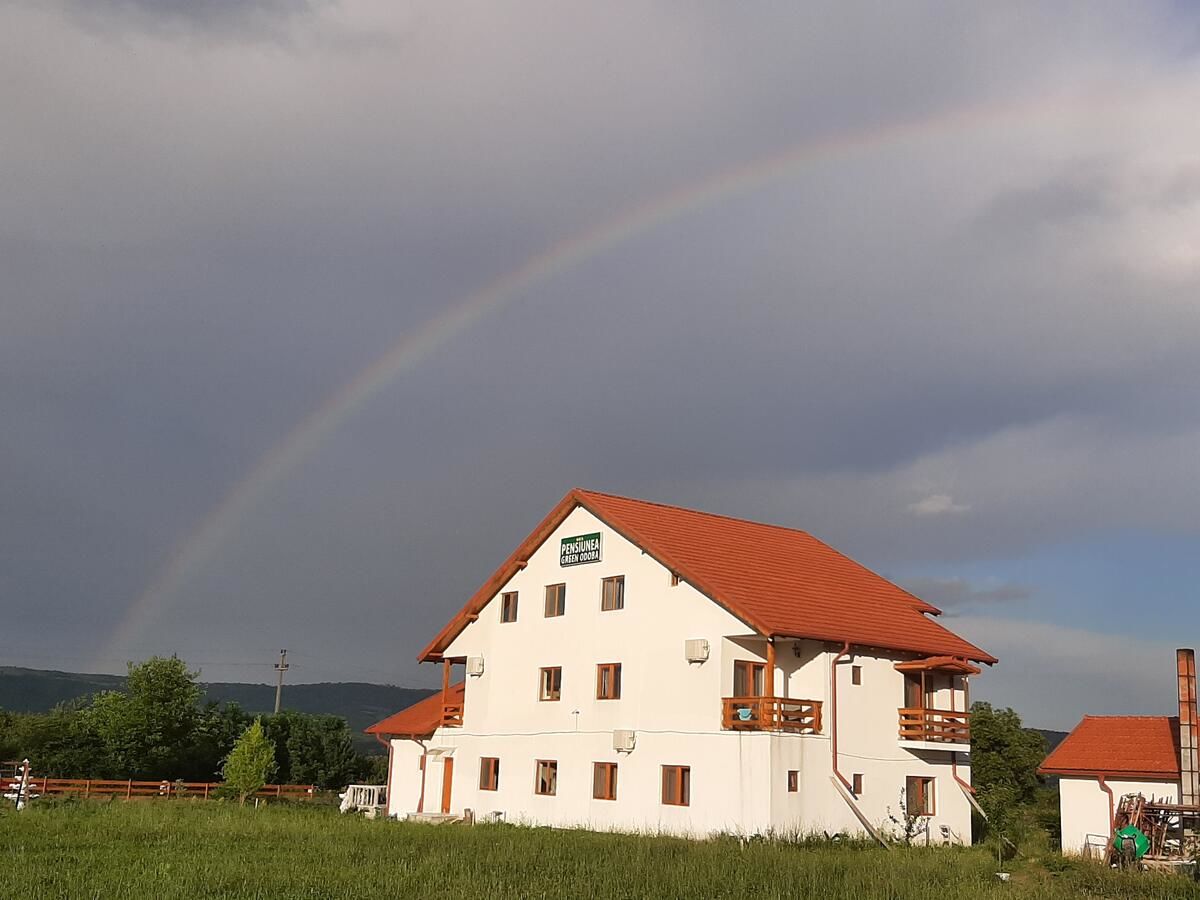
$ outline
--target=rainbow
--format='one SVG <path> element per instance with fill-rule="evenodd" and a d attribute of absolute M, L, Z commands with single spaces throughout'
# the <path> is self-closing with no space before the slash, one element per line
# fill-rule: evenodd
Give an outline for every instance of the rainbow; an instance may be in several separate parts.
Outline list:
<path fill-rule="evenodd" d="M 347 383 L 337 389 L 259 458 L 172 552 L 151 581 L 129 607 L 96 659 L 111 659 L 130 651 L 154 616 L 162 613 L 185 580 L 216 553 L 240 519 L 317 446 L 379 391 L 450 340 L 534 287 L 634 238 L 701 209 L 776 181 L 811 163 L 902 142 L 1009 123 L 1036 113 L 1068 112 L 1078 106 L 1067 97 L 953 111 L 927 118 L 837 133 L 802 142 L 776 154 L 739 165 L 649 199 L 551 245 L 453 304 L 421 327 L 409 333 Z"/>

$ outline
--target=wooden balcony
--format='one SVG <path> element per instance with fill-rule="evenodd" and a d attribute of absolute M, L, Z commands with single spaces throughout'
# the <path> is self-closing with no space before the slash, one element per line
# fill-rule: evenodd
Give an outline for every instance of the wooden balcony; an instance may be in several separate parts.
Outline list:
<path fill-rule="evenodd" d="M 970 744 L 970 713 L 928 708 L 901 708 L 899 712 L 899 740 L 957 744 Z"/>
<path fill-rule="evenodd" d="M 722 728 L 728 730 L 763 731 L 778 731 L 803 734 L 817 734 L 821 732 L 821 701 L 771 697 L 735 697 L 722 699 Z"/>
<path fill-rule="evenodd" d="M 463 723 L 463 718 L 464 706 L 460 701 L 459 703 L 444 703 L 442 709 L 442 719 L 441 723 L 443 727 L 462 727 Z"/>

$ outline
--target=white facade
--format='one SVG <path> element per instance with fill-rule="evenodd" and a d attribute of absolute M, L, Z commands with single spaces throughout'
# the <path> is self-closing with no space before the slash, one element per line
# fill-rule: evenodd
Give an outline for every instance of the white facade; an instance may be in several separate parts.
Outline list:
<path fill-rule="evenodd" d="M 1062 776 L 1059 783 L 1061 824 L 1062 853 L 1080 855 L 1102 851 L 1111 836 L 1111 811 L 1124 795 L 1140 793 L 1147 798 L 1172 803 L 1179 803 L 1179 782 L 1167 780 L 1143 781 L 1108 779 L 1105 783 L 1112 792 L 1111 808 L 1109 796 L 1095 777 L 1080 777 Z"/>
<path fill-rule="evenodd" d="M 463 726 L 439 728 L 425 741 L 393 740 L 388 813 L 401 816 L 417 810 L 421 796 L 425 813 L 439 813 L 444 797 L 452 814 L 471 808 L 478 819 L 496 813 L 513 822 L 683 834 L 794 832 L 860 832 L 864 830 L 846 798 L 833 784 L 831 677 L 840 646 L 812 640 L 776 640 L 776 665 L 763 694 L 821 702 L 823 723 L 819 734 L 722 730 L 722 698 L 733 697 L 735 660 L 767 661 L 767 641 L 734 615 L 686 583 L 673 584 L 672 573 L 582 507 L 576 507 L 444 651 L 445 658 L 483 657 L 483 673 L 466 677 Z M 862 778 L 857 806 L 871 826 L 894 831 L 889 815 L 899 818 L 907 777 L 932 778 L 931 841 L 941 843 L 944 825 L 951 841 L 970 842 L 970 807 L 960 782 L 970 782 L 969 745 L 901 743 L 897 711 L 905 705 L 904 675 L 893 666 L 916 655 L 854 648 L 836 664 L 839 768 L 845 779 Z M 602 560 L 568 567 L 559 566 L 560 538 L 594 532 L 602 534 Z M 687 766 L 690 771 L 690 804 L 666 805 L 662 793 L 663 766 Z M 935 672 L 938 708 L 963 710 L 965 697 L 963 678 Z M 593 800 L 593 763 L 617 763 L 616 800 Z M 621 664 L 621 699 L 596 700 L 598 664 Z M 624 575 L 624 608 L 601 611 L 601 578 Z M 557 761 L 557 787 L 553 797 L 534 793 L 537 760 Z M 562 668 L 561 700 L 539 700 L 539 669 Z M 545 586 L 566 583 L 565 615 L 544 616 Z M 481 758 L 499 758 L 497 790 L 481 790 Z M 518 592 L 517 620 L 501 623 L 500 593 Z M 689 663 L 684 654 L 688 639 L 708 640 L 708 660 Z M 614 751 L 614 730 L 633 729 L 637 741 L 631 753 Z M 452 774 L 448 797 L 442 789 L 448 759 Z"/>

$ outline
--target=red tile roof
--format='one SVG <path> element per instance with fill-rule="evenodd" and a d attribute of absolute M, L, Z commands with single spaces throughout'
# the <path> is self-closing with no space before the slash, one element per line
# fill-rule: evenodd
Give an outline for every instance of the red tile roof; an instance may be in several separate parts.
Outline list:
<path fill-rule="evenodd" d="M 964 658 L 993 664 L 997 659 L 926 616 L 940 611 L 803 531 L 574 488 L 560 502 L 423 651 L 419 658 L 426 661 L 440 659 L 440 654 L 574 508 L 581 506 L 761 634 L 846 642 L 861 646 Z"/>
<path fill-rule="evenodd" d="M 1179 721 L 1177 717 L 1155 716 L 1086 716 L 1044 761 L 1039 771 L 1045 774 L 1161 779 L 1178 779 L 1180 775 L 1179 744 Z"/>
<path fill-rule="evenodd" d="M 391 716 L 365 729 L 365 733 L 406 737 L 419 737 L 429 735 L 441 724 L 443 703 L 442 695 L 440 691 Z M 459 682 L 449 687 L 448 702 L 462 705 L 464 698 L 465 686 L 463 682 Z"/>

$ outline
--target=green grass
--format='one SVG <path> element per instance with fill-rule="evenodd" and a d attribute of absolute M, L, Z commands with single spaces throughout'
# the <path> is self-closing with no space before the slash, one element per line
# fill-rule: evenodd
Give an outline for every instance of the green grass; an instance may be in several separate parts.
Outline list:
<path fill-rule="evenodd" d="M 112 802 L 37 804 L 20 813 L 0 811 L 0 898 L 342 898 L 781 897 L 914 898 L 981 900 L 988 898 L 1196 898 L 1196 886 L 1184 878 L 1111 872 L 1095 866 L 1025 859 L 1004 864 L 1015 875 L 1008 885 L 995 880 L 996 859 L 980 848 L 894 850 L 826 844 L 740 843 L 733 839 L 693 842 L 678 839 L 497 826 L 426 826 L 344 817 L 327 808 L 279 805 L 256 810 L 220 802 Z"/>

